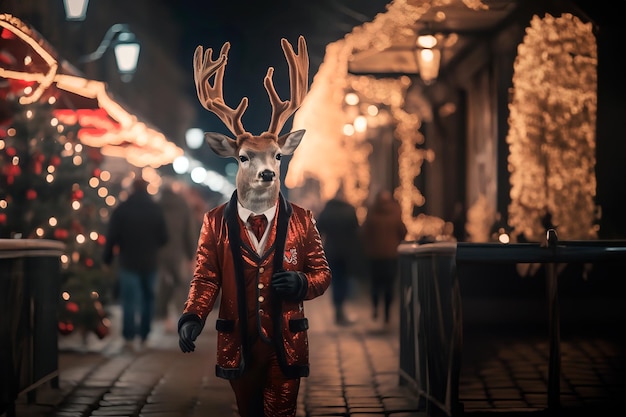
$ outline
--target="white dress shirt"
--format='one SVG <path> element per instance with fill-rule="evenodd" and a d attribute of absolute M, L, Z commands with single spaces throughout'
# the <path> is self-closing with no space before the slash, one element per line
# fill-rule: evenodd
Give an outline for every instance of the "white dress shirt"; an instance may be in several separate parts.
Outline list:
<path fill-rule="evenodd" d="M 269 233 L 270 226 L 272 221 L 276 214 L 277 206 L 275 205 L 265 211 L 261 213 L 255 213 L 248 209 L 244 207 L 238 202 L 237 206 L 238 208 L 238 214 L 244 223 L 250 239 L 253 244 L 255 249 L 259 255 L 261 255 L 266 244 Z M 257 239 L 252 230 L 247 220 L 250 215 L 259 215 L 262 214 L 266 216 L 268 222 L 268 226 L 265 230 L 260 240 Z"/>

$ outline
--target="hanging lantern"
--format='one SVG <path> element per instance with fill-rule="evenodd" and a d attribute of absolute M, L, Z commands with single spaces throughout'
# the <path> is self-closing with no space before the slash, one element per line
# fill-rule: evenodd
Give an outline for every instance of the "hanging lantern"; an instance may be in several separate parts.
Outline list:
<path fill-rule="evenodd" d="M 88 8 L 89 0 L 63 0 L 66 16 L 66 21 L 84 21 L 86 17 L 86 13 Z"/>

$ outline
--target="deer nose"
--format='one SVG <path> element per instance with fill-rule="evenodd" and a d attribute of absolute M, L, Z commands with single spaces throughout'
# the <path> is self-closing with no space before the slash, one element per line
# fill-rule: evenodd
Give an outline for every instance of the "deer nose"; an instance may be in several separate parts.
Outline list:
<path fill-rule="evenodd" d="M 259 177 L 260 177 L 262 181 L 272 181 L 275 177 L 276 175 L 274 171 L 268 170 L 263 170 L 263 171 L 259 173 Z"/>

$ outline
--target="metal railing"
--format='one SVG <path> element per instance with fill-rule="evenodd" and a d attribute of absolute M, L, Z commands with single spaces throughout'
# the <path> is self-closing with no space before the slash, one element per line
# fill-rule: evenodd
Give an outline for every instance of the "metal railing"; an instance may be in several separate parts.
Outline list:
<path fill-rule="evenodd" d="M 462 327 L 460 293 L 454 258 L 456 251 L 456 243 L 439 243 L 429 244 L 403 243 L 399 247 L 401 307 L 400 322 L 400 385 L 407 385 L 418 394 L 421 408 L 429 412 L 433 406 L 451 416 L 459 406 L 458 397 Z"/>
<path fill-rule="evenodd" d="M 404 243 L 399 246 L 401 286 L 404 310 L 401 315 L 400 366 L 401 383 L 410 384 L 426 402 L 426 412 L 433 405 L 448 416 L 454 415 L 463 408 L 458 399 L 458 388 L 462 347 L 462 295 L 460 291 L 457 271 L 469 264 L 501 264 L 538 263 L 545 264 L 549 329 L 549 361 L 547 403 L 549 410 L 560 408 L 561 351 L 560 328 L 560 316 L 557 265 L 564 263 L 584 263 L 626 260 L 626 241 L 616 240 L 581 241 L 559 241 L 555 231 L 551 229 L 546 232 L 546 242 L 505 244 L 497 243 L 436 243 L 430 244 Z"/>
<path fill-rule="evenodd" d="M 466 263 L 541 263 L 546 264 L 547 295 L 549 331 L 548 409 L 556 409 L 560 407 L 560 385 L 561 363 L 560 334 L 560 317 L 557 264 L 562 263 L 585 263 L 626 259 L 626 241 L 606 241 L 602 240 L 594 241 L 559 241 L 555 229 L 549 229 L 546 234 L 546 239 L 545 243 L 513 244 L 507 245 L 492 243 L 494 244 L 457 243 L 456 260 L 457 265 L 461 266 Z"/>
<path fill-rule="evenodd" d="M 0 239 L 0 414 L 6 410 L 7 417 L 15 417 L 15 401 L 19 395 L 26 394 L 29 403 L 36 401 L 36 388 L 48 381 L 52 381 L 52 385 L 58 387 L 58 360 L 57 311 L 60 288 L 60 257 L 65 246 L 62 242 L 40 239 Z"/>

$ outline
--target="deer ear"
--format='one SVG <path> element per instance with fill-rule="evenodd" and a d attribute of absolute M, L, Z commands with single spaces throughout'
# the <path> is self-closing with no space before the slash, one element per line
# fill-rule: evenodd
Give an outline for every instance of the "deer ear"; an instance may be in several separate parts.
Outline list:
<path fill-rule="evenodd" d="M 305 131 L 304 129 L 301 130 L 293 131 L 278 138 L 278 144 L 281 150 L 284 155 L 291 155 L 296 149 L 300 143 L 304 135 Z"/>
<path fill-rule="evenodd" d="M 236 141 L 222 134 L 215 132 L 205 132 L 205 139 L 212 150 L 218 155 L 222 157 L 238 157 Z"/>

